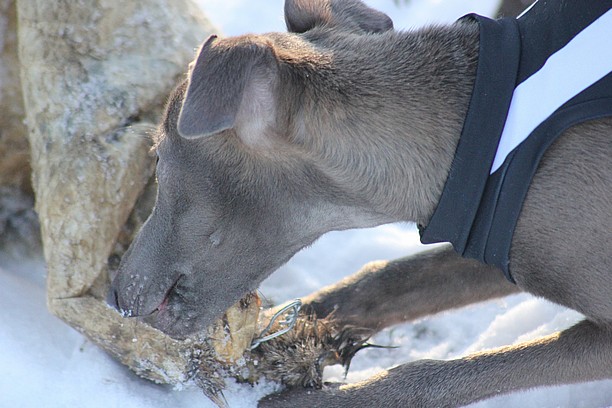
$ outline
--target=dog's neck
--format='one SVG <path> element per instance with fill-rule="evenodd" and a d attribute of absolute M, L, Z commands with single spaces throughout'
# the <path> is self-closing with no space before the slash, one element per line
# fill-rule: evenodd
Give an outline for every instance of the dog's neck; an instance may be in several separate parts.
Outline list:
<path fill-rule="evenodd" d="M 478 27 L 467 23 L 446 27 L 436 27 L 407 33 L 395 32 L 366 36 L 333 36 L 317 40 L 327 57 L 314 69 L 304 67 L 299 81 L 293 72 L 294 95 L 300 95 L 292 105 L 294 112 L 294 139 L 300 143 L 327 175 L 351 198 L 360 200 L 374 212 L 389 216 L 388 221 L 414 221 L 425 225 L 434 211 L 443 189 L 460 135 L 472 91 L 478 57 Z"/>

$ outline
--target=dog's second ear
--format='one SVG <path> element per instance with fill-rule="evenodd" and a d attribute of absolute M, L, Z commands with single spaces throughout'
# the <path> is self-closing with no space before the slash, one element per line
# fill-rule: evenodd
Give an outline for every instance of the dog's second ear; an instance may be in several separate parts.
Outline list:
<path fill-rule="evenodd" d="M 285 0 L 285 21 L 289 32 L 303 33 L 315 27 L 324 25 L 340 27 L 345 29 L 362 33 L 380 33 L 393 29 L 393 22 L 386 14 L 371 8 L 359 0 Z"/>
<path fill-rule="evenodd" d="M 178 119 L 178 132 L 183 138 L 192 139 L 213 135 L 234 127 L 241 138 L 251 142 L 258 132 L 269 122 L 273 120 L 274 101 L 272 95 L 272 86 L 275 76 L 276 61 L 271 47 L 267 44 L 247 39 L 235 43 L 225 40 L 215 45 L 217 36 L 211 36 L 201 47 L 195 60 L 190 67 L 187 90 Z"/>

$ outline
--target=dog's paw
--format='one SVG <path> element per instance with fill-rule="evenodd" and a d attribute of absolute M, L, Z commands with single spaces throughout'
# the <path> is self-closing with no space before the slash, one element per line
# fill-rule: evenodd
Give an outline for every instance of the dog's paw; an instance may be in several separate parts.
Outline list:
<path fill-rule="evenodd" d="M 345 407 L 348 402 L 346 398 L 346 392 L 340 390 L 340 384 L 327 385 L 322 389 L 310 389 L 298 388 L 287 390 L 277 394 L 273 394 L 265 397 L 258 402 L 258 407 L 263 408 L 279 408 L 283 407 L 300 408 L 322 408 Z"/>
<path fill-rule="evenodd" d="M 442 381 L 443 378 L 450 378 L 448 374 L 455 374 L 448 369 L 452 363 L 445 361 L 422 360 L 405 364 L 380 373 L 364 381 L 350 384 L 328 384 L 319 390 L 299 388 L 290 389 L 281 393 L 266 397 L 258 403 L 260 407 L 276 408 L 281 407 L 295 408 L 378 407 L 415 407 L 413 408 L 459 406 L 473 401 L 467 399 L 463 400 L 459 398 L 452 402 L 448 402 L 448 396 L 457 393 L 457 389 L 463 390 L 464 383 L 456 381 Z"/>

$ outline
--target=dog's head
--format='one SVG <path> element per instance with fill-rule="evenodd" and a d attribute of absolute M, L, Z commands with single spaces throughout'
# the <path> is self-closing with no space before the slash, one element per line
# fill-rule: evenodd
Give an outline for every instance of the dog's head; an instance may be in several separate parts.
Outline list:
<path fill-rule="evenodd" d="M 360 198 L 345 191 L 336 178 L 343 174 L 330 169 L 343 163 L 334 163 L 333 150 L 328 151 L 331 165 L 324 169 L 309 153 L 319 138 L 307 133 L 325 132 L 325 115 L 334 115 L 334 120 L 350 120 L 342 117 L 343 107 L 330 112 L 317 84 L 318 79 L 330 79 L 334 75 L 328 48 L 335 36 L 357 36 L 383 32 L 392 29 L 391 20 L 384 14 L 369 8 L 358 0 L 287 0 L 285 7 L 286 22 L 290 33 L 246 36 L 226 39 L 211 37 L 203 44 L 190 68 L 188 78 L 171 96 L 157 140 L 157 172 L 158 194 L 155 209 L 124 257 L 109 294 L 109 302 L 128 316 L 142 316 L 154 326 L 175 337 L 183 337 L 206 327 L 229 307 L 302 248 L 310 244 L 326 231 L 379 224 L 390 220 L 370 210 Z M 317 117 L 306 117 L 305 111 L 319 111 Z"/>

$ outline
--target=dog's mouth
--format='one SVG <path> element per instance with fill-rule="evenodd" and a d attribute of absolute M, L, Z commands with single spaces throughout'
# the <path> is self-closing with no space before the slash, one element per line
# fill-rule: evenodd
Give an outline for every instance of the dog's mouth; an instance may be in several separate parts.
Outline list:
<path fill-rule="evenodd" d="M 151 314 L 156 313 L 163 313 L 165 310 L 168 304 L 169 300 L 169 294 L 167 294 L 162 302 Z"/>
<path fill-rule="evenodd" d="M 176 339 L 182 340 L 188 337 L 195 332 L 200 331 L 195 327 L 199 326 L 198 314 L 187 311 L 187 305 L 183 304 L 182 299 L 183 298 L 179 292 L 180 284 L 184 275 L 180 275 L 166 292 L 160 304 L 148 314 L 138 317 L 145 323 Z"/>
<path fill-rule="evenodd" d="M 176 295 L 176 290 L 180 282 L 184 275 L 179 275 L 174 282 L 169 288 L 166 292 L 163 298 L 161 303 L 150 313 L 143 317 L 153 316 L 151 315 L 163 313 L 167 310 L 170 300 L 171 296 Z"/>

